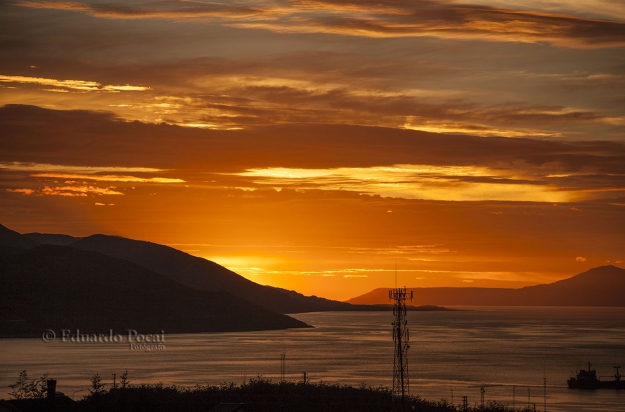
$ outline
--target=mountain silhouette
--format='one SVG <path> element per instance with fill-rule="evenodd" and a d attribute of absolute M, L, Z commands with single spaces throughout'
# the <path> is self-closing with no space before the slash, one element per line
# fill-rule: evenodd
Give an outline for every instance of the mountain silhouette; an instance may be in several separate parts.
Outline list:
<path fill-rule="evenodd" d="M 3 247 L 3 251 L 14 251 L 36 247 L 40 243 L 15 231 L 11 230 L 0 224 L 0 247 Z"/>
<path fill-rule="evenodd" d="M 84 238 L 78 238 L 62 234 L 29 233 L 23 235 L 0 225 L 0 255 L 4 255 L 32 249 L 43 244 L 63 246 L 84 251 L 97 252 L 110 257 L 132 263 L 187 287 L 213 293 L 212 296 L 227 296 L 232 305 L 256 306 L 278 314 L 336 310 L 385 310 L 388 308 L 361 307 L 313 296 L 305 296 L 294 291 L 257 284 L 213 262 L 199 258 L 169 247 L 149 242 L 133 240 L 120 237 L 103 235 L 94 235 Z M 259 322 L 260 328 L 277 328 L 274 326 L 268 327 Z"/>
<path fill-rule="evenodd" d="M 279 314 L 249 303 L 224 292 L 213 292 L 195 289 L 182 285 L 162 275 L 128 261 L 114 258 L 98 253 L 59 245 L 40 245 L 29 249 L 0 255 L 0 337 L 39 336 L 48 328 L 58 332 L 62 329 L 77 330 L 86 333 L 104 333 L 111 329 L 122 334 L 128 329 L 134 329 L 141 333 L 184 333 L 275 329 L 307 327 L 304 323 L 285 315 Z"/>
<path fill-rule="evenodd" d="M 456 288 L 450 287 L 428 288 L 411 288 L 414 294 L 413 303 L 419 305 L 478 306 L 590 306 L 621 307 L 625 306 L 625 269 L 610 265 L 594 268 L 570 278 L 553 283 L 526 287 L 517 289 L 505 288 Z M 388 302 L 388 289 L 380 288 L 347 301 L 353 304 L 378 304 Z"/>
<path fill-rule="evenodd" d="M 46 244 L 66 246 L 80 239 L 72 236 L 61 234 L 30 233 L 23 234 L 23 236 L 30 239 L 35 241 L 41 244 Z"/>
<path fill-rule="evenodd" d="M 68 245 L 83 250 L 95 251 L 113 257 L 129 261 L 166 276 L 186 286 L 213 292 L 224 291 L 240 298 L 278 313 L 295 313 L 338 310 L 354 310 L 352 306 L 346 303 L 315 297 L 308 297 L 293 291 L 267 286 L 263 286 L 249 280 L 226 268 L 206 259 L 193 256 L 173 248 L 151 242 L 134 240 L 121 237 L 98 234 L 76 240 Z"/>

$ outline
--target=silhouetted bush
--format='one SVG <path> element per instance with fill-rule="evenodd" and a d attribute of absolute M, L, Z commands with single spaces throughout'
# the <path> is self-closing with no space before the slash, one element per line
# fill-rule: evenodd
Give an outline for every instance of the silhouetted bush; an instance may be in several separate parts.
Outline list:
<path fill-rule="evenodd" d="M 390 411 L 441 412 L 458 412 L 464 410 L 445 401 L 436 402 L 426 401 L 417 396 L 407 397 L 403 406 L 399 400 L 394 400 L 390 389 L 383 387 L 367 387 L 363 384 L 358 387 L 337 384 L 293 382 L 274 382 L 259 376 L 240 385 L 232 383 L 223 383 L 219 385 L 197 385 L 191 388 L 167 387 L 162 384 L 150 385 L 128 385 L 124 388 L 116 388 L 100 394 L 96 403 L 93 395 L 89 395 L 80 402 L 85 411 L 156 412 L 204 412 L 209 411 L 220 403 L 244 403 L 244 412 L 264 412 L 287 411 L 310 412 L 386 412 Z M 483 407 L 469 407 L 466 412 L 494 412 L 513 411 L 500 403 L 491 401 Z"/>
<path fill-rule="evenodd" d="M 15 399 L 41 399 L 46 395 L 47 389 L 47 379 L 48 375 L 47 373 L 36 379 L 29 379 L 26 370 L 22 370 L 14 384 L 7 386 L 13 390 L 9 394 Z"/>

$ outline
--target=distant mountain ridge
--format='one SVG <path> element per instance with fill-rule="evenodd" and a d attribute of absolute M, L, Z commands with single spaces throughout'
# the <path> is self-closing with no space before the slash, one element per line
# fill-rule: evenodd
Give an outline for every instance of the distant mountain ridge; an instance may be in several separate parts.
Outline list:
<path fill-rule="evenodd" d="M 609 265 L 594 268 L 570 278 L 551 283 L 526 287 L 518 289 L 498 288 L 456 288 L 452 287 L 424 288 L 409 288 L 414 293 L 413 304 L 418 305 L 477 306 L 582 306 L 625 307 L 625 269 Z M 379 288 L 368 293 L 351 299 L 346 302 L 354 304 L 379 304 L 388 301 L 388 288 Z"/>

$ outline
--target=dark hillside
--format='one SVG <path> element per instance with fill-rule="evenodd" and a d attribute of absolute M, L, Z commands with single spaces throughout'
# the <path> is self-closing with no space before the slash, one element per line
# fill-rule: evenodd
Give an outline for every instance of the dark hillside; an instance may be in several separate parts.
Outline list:
<path fill-rule="evenodd" d="M 124 259 L 142 266 L 168 277 L 187 286 L 208 291 L 225 291 L 242 299 L 278 313 L 295 313 L 319 311 L 344 310 L 352 309 L 350 304 L 316 297 L 307 297 L 296 292 L 257 284 L 215 263 L 205 259 L 193 256 L 173 248 L 149 242 L 133 240 L 120 237 L 101 235 L 94 235 L 74 241 L 70 246 L 84 250 L 96 251 L 115 258 Z"/>
<path fill-rule="evenodd" d="M 197 290 L 181 285 L 166 277 L 127 261 L 116 259 L 97 253 L 61 246 L 43 245 L 19 253 L 5 254 L 0 261 L 0 336 L 40 336 L 44 330 L 79 329 L 87 333 L 103 333 L 111 329 L 123 332 L 127 329 L 133 329 L 143 333 L 155 333 L 164 330 L 171 333 L 230 331 L 276 329 L 308 326 L 303 323 L 287 316 L 278 314 L 240 300 L 229 294 Z"/>

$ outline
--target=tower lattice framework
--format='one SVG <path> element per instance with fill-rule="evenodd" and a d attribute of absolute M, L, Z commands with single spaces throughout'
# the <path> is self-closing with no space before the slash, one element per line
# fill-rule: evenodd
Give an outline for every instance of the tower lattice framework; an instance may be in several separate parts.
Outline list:
<path fill-rule="evenodd" d="M 393 312 L 395 319 L 393 323 L 394 358 L 393 381 L 393 386 L 392 390 L 393 396 L 403 398 L 409 394 L 408 354 L 409 344 L 409 332 L 406 317 L 406 299 L 412 301 L 413 293 L 408 291 L 404 288 L 389 289 L 389 298 L 394 301 Z"/>

